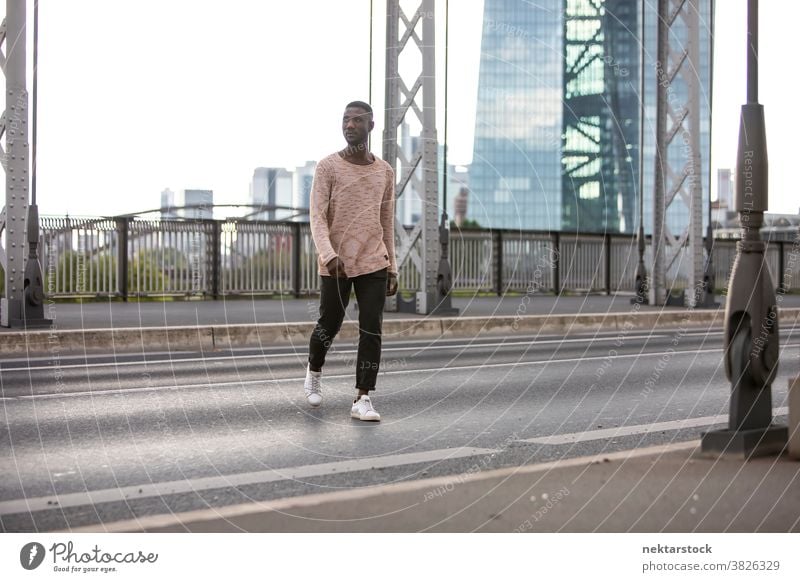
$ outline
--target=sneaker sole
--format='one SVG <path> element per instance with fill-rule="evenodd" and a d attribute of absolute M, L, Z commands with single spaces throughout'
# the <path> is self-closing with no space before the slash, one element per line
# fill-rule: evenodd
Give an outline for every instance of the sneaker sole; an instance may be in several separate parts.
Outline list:
<path fill-rule="evenodd" d="M 367 422 L 378 422 L 380 421 L 380 417 L 374 418 L 370 418 L 362 417 L 359 413 L 355 413 L 351 412 L 351 418 L 352 418 Z"/>

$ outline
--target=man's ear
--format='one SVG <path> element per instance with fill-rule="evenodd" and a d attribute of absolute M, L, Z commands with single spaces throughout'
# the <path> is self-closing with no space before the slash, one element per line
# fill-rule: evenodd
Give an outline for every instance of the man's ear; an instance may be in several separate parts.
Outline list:
<path fill-rule="evenodd" d="M 371 120 L 369 123 L 369 131 L 372 131 L 375 125 L 374 120 Z"/>

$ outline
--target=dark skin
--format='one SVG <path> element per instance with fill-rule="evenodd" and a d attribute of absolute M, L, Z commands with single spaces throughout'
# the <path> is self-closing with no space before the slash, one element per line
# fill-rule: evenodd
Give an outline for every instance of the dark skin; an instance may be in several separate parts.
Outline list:
<path fill-rule="evenodd" d="M 342 121 L 342 131 L 348 146 L 340 151 L 339 155 L 345 160 L 351 163 L 361 165 L 368 165 L 374 163 L 375 158 L 368 148 L 368 142 L 369 134 L 375 126 L 371 113 L 359 107 L 349 107 L 345 109 Z M 326 264 L 329 274 L 338 278 L 347 278 L 343 261 L 336 257 Z M 396 274 L 388 273 L 386 296 L 394 296 L 398 289 L 398 280 Z M 364 395 L 368 395 L 369 391 L 359 388 L 357 399 Z"/>

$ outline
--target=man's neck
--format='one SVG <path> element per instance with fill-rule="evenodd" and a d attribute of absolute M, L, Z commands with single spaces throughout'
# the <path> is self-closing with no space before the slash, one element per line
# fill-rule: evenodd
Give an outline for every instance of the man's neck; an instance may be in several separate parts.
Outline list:
<path fill-rule="evenodd" d="M 348 162 L 360 165 L 367 165 L 373 163 L 375 158 L 369 151 L 367 147 L 367 142 L 353 146 L 349 145 L 344 149 L 339 152 L 339 155 Z"/>

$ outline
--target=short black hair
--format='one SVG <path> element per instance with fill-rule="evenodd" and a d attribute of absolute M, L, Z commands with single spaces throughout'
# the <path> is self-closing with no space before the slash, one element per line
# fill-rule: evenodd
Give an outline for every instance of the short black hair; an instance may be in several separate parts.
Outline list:
<path fill-rule="evenodd" d="M 373 111 L 370 105 L 366 102 L 357 100 L 351 102 L 346 105 L 346 109 L 352 107 L 356 108 L 360 108 L 364 110 L 370 114 L 370 116 L 373 116 Z"/>

